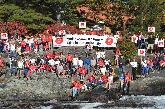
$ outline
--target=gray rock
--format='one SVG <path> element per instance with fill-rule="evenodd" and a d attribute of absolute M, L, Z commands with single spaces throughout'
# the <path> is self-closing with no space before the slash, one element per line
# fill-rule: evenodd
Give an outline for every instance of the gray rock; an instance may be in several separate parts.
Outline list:
<path fill-rule="evenodd" d="M 141 79 L 135 81 L 131 81 L 130 83 L 130 87 L 129 94 L 138 95 L 159 95 L 164 94 L 165 90 L 165 78 L 161 77 L 155 77 L 151 78 L 147 78 Z"/>

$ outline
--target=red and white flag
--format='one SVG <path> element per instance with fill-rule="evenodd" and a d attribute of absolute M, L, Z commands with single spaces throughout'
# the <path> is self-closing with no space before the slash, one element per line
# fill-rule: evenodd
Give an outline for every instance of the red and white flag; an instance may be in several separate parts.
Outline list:
<path fill-rule="evenodd" d="M 86 28 L 86 22 L 79 22 L 79 28 Z"/>
<path fill-rule="evenodd" d="M 1 33 L 1 39 L 8 39 L 8 34 L 6 33 Z"/>
<path fill-rule="evenodd" d="M 53 35 L 53 47 L 59 47 L 63 46 L 64 40 L 64 38 L 62 37 L 54 37 Z"/>
<path fill-rule="evenodd" d="M 138 56 L 145 56 L 145 49 L 138 49 Z"/>
<path fill-rule="evenodd" d="M 148 32 L 155 32 L 155 27 L 148 27 Z"/>
<path fill-rule="evenodd" d="M 158 47 L 164 47 L 164 43 L 165 45 L 164 40 L 159 40 L 158 43 Z"/>
<path fill-rule="evenodd" d="M 66 31 L 64 30 L 60 30 L 59 33 L 59 35 L 65 35 L 66 33 Z"/>

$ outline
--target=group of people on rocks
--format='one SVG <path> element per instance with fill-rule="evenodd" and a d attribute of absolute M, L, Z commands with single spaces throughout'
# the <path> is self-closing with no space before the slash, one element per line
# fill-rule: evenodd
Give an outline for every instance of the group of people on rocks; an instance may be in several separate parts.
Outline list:
<path fill-rule="evenodd" d="M 151 71 L 163 69 L 165 65 L 165 55 L 163 51 L 159 52 L 155 50 L 152 57 L 147 56 L 147 57 L 139 60 L 135 59 L 127 59 L 121 54 L 119 49 L 116 49 L 114 59 L 106 58 L 106 51 L 96 51 L 96 55 L 92 57 L 90 55 L 86 54 L 85 58 L 72 53 L 63 54 L 63 52 L 54 51 L 53 47 L 53 43 L 52 36 L 50 35 L 46 37 L 45 35 L 39 35 L 34 37 L 16 38 L 12 38 L 5 40 L 0 40 L 0 53 L 6 53 L 9 61 L 6 62 L 9 64 L 4 64 L 5 60 L 1 55 L 0 58 L 0 68 L 6 67 L 7 65 L 10 70 L 11 74 L 19 78 L 32 79 L 48 78 L 54 75 L 59 76 L 73 78 L 75 79 L 72 82 L 72 96 L 74 97 L 80 92 L 86 91 L 91 89 L 96 86 L 101 86 L 106 88 L 110 90 L 111 89 L 111 85 L 116 77 L 120 80 L 121 84 L 121 88 L 126 83 L 132 80 L 137 80 L 138 69 L 140 69 L 140 75 L 147 76 Z M 138 41 L 138 48 L 143 43 Z M 136 40 L 143 39 L 140 38 Z M 115 61 L 115 63 L 112 62 Z"/>

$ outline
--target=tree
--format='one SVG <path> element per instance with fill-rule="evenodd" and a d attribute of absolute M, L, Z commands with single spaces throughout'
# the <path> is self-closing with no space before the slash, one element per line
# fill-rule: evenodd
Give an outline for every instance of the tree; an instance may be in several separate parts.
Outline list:
<path fill-rule="evenodd" d="M 124 57 L 132 59 L 133 58 L 136 56 L 137 56 L 137 46 L 136 48 L 135 43 L 131 42 L 131 41 L 126 34 L 123 36 L 123 41 L 122 42 L 118 44 L 118 46 L 121 51 L 121 53 Z"/>
<path fill-rule="evenodd" d="M 20 7 L 13 4 L 3 4 L 5 5 L 1 5 L 0 8 L 0 20 L 4 22 L 13 21 L 18 21 L 22 22 L 27 26 L 29 30 L 34 31 L 39 31 L 43 29 L 44 29 L 45 25 L 48 24 L 55 22 L 53 21 L 54 20 L 49 17 L 45 16 L 40 13 L 35 12 L 35 11 L 30 9 L 22 10 Z"/>

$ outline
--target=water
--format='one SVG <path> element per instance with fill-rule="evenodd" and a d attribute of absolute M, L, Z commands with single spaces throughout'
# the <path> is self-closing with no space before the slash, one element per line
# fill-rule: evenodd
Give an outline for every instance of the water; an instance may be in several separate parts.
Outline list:
<path fill-rule="evenodd" d="M 138 107 L 128 107 L 130 106 L 121 107 L 124 105 L 119 106 L 105 107 L 106 103 L 102 103 L 94 102 L 96 103 L 82 102 L 78 102 L 74 101 L 76 102 L 66 103 L 64 103 L 60 104 L 65 106 L 65 108 L 63 109 L 70 109 L 72 108 L 67 108 L 67 104 L 69 106 L 74 105 L 78 105 L 79 107 L 79 109 L 165 109 L 165 95 L 159 96 L 148 96 L 141 95 L 137 96 L 124 96 L 118 101 L 124 102 L 122 101 L 127 102 L 131 101 L 134 102 L 140 106 Z M 35 108 L 36 109 L 53 109 L 53 107 L 51 106 L 42 106 Z M 152 104 L 152 106 L 148 105 L 149 106 L 143 105 L 145 104 Z"/>

